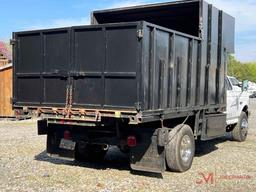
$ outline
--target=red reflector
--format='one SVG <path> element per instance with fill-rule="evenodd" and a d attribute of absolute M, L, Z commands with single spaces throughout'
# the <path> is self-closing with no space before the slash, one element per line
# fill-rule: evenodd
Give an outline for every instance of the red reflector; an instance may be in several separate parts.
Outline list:
<path fill-rule="evenodd" d="M 135 147 L 137 144 L 136 137 L 134 136 L 129 136 L 127 139 L 127 145 L 130 147 Z"/>
<path fill-rule="evenodd" d="M 64 131 L 64 139 L 70 140 L 71 139 L 71 135 L 70 131 L 66 131 L 68 130 Z"/>

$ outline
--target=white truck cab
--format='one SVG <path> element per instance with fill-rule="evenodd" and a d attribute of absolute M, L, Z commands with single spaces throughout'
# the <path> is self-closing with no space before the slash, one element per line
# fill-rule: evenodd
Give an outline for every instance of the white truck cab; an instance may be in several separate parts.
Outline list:
<path fill-rule="evenodd" d="M 247 90 L 248 88 L 248 81 L 243 81 L 241 84 L 235 77 L 227 76 L 226 80 L 227 92 L 227 132 L 232 132 L 233 138 L 238 141 L 244 141 L 246 138 L 248 130 L 248 119 L 249 111 L 248 113 L 249 105 L 249 94 Z"/>

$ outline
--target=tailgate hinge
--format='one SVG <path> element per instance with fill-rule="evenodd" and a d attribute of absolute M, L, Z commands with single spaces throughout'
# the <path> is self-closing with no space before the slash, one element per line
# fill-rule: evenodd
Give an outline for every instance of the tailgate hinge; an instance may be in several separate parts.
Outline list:
<path fill-rule="evenodd" d="M 137 31 L 137 35 L 138 39 L 142 39 L 143 37 L 143 31 L 144 30 L 140 29 Z"/>
<path fill-rule="evenodd" d="M 10 39 L 10 45 L 14 45 L 18 42 L 17 41 L 16 39 Z"/>

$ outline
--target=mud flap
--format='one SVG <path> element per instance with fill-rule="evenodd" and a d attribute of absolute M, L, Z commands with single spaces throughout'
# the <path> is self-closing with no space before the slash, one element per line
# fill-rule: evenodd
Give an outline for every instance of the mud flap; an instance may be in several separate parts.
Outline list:
<path fill-rule="evenodd" d="M 70 144 L 68 142 L 64 143 L 63 142 L 61 138 L 60 138 L 56 132 L 49 132 L 47 136 L 47 154 L 52 157 L 57 158 L 68 160 L 74 160 L 75 158 L 75 146 L 73 143 L 73 142 Z M 71 145 L 73 146 L 71 147 L 59 147 L 62 146 L 67 146 Z"/>
<path fill-rule="evenodd" d="M 131 147 L 130 158 L 131 168 L 134 170 L 145 171 L 150 172 L 161 173 L 165 171 L 166 170 L 165 157 L 165 152 L 164 147 L 160 146 L 158 146 L 158 130 L 156 130 L 152 133 L 142 134 L 138 143 L 136 147 L 132 148 Z"/>

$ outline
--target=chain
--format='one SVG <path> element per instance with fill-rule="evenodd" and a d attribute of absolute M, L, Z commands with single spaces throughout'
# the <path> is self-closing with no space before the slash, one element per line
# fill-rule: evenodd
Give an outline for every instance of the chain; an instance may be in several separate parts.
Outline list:
<path fill-rule="evenodd" d="M 69 85 L 67 85 L 66 88 L 66 95 L 65 106 L 65 110 L 64 111 L 66 112 L 68 108 L 69 102 Z"/>
<path fill-rule="evenodd" d="M 64 111 L 65 115 L 69 116 L 71 110 L 73 97 L 73 86 L 71 85 L 67 85 L 66 90 L 66 94 L 65 107 Z"/>
<path fill-rule="evenodd" d="M 69 96 L 69 109 L 73 108 L 72 107 L 72 104 L 73 100 L 72 102 L 73 98 L 73 85 L 70 85 Z"/>
<path fill-rule="evenodd" d="M 178 133 L 184 126 L 189 117 L 194 113 L 192 111 L 185 119 L 182 123 L 182 124 L 179 125 L 179 128 L 178 126 L 176 127 L 172 130 L 170 131 L 174 133 L 173 134 L 171 138 L 168 138 L 168 140 L 166 144 L 166 147 L 170 142 Z"/>

